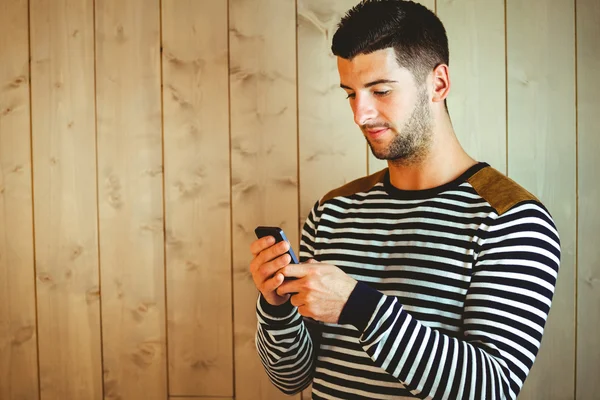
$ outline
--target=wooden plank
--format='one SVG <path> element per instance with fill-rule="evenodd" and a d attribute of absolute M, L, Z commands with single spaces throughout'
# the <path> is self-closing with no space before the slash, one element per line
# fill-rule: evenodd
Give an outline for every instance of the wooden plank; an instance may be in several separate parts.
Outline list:
<path fill-rule="evenodd" d="M 33 174 L 36 257 L 40 379 L 41 399 L 102 399 L 101 342 L 98 267 L 97 212 L 95 146 L 93 1 L 65 0 L 50 2 L 43 0 L 30 0 Z"/>
<path fill-rule="evenodd" d="M 344 91 L 339 87 L 340 82 L 336 58 L 331 52 L 331 41 L 340 20 L 347 10 L 356 5 L 357 0 L 298 0 L 298 95 L 300 180 L 300 230 L 312 207 L 318 199 L 329 191 L 350 181 L 365 175 L 367 171 L 367 163 L 365 151 L 365 141 L 359 127 L 355 125 L 350 107 Z"/>
<path fill-rule="evenodd" d="M 367 149 L 368 155 L 368 173 L 370 174 L 378 171 L 382 169 L 387 168 L 387 160 L 380 160 L 375 157 L 372 153 L 370 149 Z M 441 0 L 417 0 L 414 2 L 422 4 L 434 12 L 436 12 L 436 2 Z"/>
<path fill-rule="evenodd" d="M 574 397 L 575 333 L 575 280 L 576 167 L 575 147 L 576 143 L 575 122 L 575 49 L 574 2 L 569 0 L 558 0 L 550 3 L 544 0 L 508 0 L 507 5 L 508 107 L 508 172 L 510 176 L 540 198 L 553 216 L 561 236 L 561 264 L 556 291 L 540 352 L 519 399 L 565 399 Z"/>
<path fill-rule="evenodd" d="M 258 225 L 277 225 L 284 229 L 291 243 L 297 243 L 298 199 L 297 177 L 296 68 L 296 55 L 295 0 L 230 0 L 230 80 L 232 188 L 232 206 L 234 286 L 235 386 L 236 399 L 290 399 L 270 383 L 257 355 L 254 339 L 256 328 L 255 307 L 258 293 L 249 273 L 250 254 L 249 245 L 255 239 L 254 228 Z"/>
<path fill-rule="evenodd" d="M 415 0 L 416 3 L 419 3 L 425 6 L 434 12 L 438 12 L 438 6 L 436 3 L 444 0 Z"/>
<path fill-rule="evenodd" d="M 455 132 L 464 149 L 474 158 L 488 163 L 506 174 L 506 109 L 504 0 L 492 0 L 484 2 L 473 0 L 437 0 L 437 13 L 445 26 L 449 40 L 451 89 L 448 101 L 448 106 Z"/>
<path fill-rule="evenodd" d="M 298 226 L 299 236 L 309 212 L 319 198 L 332 189 L 366 174 L 367 170 L 366 144 L 359 129 L 354 123 L 351 109 L 343 91 L 339 86 L 340 80 L 337 68 L 336 56 L 331 53 L 331 41 L 340 20 L 347 11 L 359 2 L 355 0 L 298 0 L 297 14 L 298 90 L 300 205 Z M 311 399 L 311 386 L 302 392 L 302 399 Z"/>
<path fill-rule="evenodd" d="M 166 338 L 163 216 L 160 45 L 160 8 L 158 0 L 96 1 L 96 39 L 99 216 L 102 289 L 102 303 L 105 397 L 129 399 L 166 399 L 167 393 Z"/>
<path fill-rule="evenodd" d="M 28 3 L 24 0 L 0 2 L 0 52 L 3 61 L 0 65 L 0 398 L 10 400 L 39 398 L 37 366 L 37 349 L 33 233 L 30 129 Z"/>
<path fill-rule="evenodd" d="M 169 391 L 171 395 L 233 396 L 233 346 L 230 199 L 228 80 L 228 61 L 227 0 L 179 0 L 163 2 L 163 51 L 165 155 L 165 195 L 166 205 L 168 322 L 169 352 Z"/>
<path fill-rule="evenodd" d="M 600 369 L 600 336 L 598 332 L 600 325 L 600 252 L 597 238 L 600 216 L 597 207 L 600 202 L 600 188 L 598 177 L 600 169 L 600 139 L 598 135 L 600 100 L 597 95 L 600 91 L 600 78 L 597 73 L 600 69 L 600 3 L 596 0 L 576 0 L 577 28 L 578 134 L 579 197 L 578 210 L 578 269 L 577 356 L 576 398 L 582 400 L 597 397 L 600 392 L 600 381 L 597 374 Z"/>

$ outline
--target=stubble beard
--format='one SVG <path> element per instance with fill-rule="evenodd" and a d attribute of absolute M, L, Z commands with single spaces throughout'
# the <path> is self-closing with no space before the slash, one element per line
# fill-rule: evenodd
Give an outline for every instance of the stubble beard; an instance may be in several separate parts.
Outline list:
<path fill-rule="evenodd" d="M 377 148 L 365 137 L 374 156 L 379 159 L 389 161 L 393 164 L 401 166 L 413 165 L 421 163 L 426 157 L 429 151 L 432 140 L 432 130 L 433 124 L 431 112 L 428 106 L 428 98 L 426 90 L 422 90 L 419 95 L 415 108 L 409 118 L 400 131 L 392 130 L 395 135 L 391 142 L 385 148 Z"/>

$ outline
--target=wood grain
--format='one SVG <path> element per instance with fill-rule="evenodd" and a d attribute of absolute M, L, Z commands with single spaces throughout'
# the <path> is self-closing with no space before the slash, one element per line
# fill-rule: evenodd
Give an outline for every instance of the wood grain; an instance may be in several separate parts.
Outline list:
<path fill-rule="evenodd" d="M 295 0 L 289 0 L 230 0 L 230 94 L 233 230 L 235 368 L 235 387 L 236 399 L 265 400 L 290 398 L 277 390 L 269 381 L 255 349 L 256 316 L 255 310 L 258 293 L 249 272 L 251 257 L 249 246 L 255 239 L 254 228 L 259 225 L 275 225 L 283 228 L 291 243 L 297 243 L 298 199 L 297 169 L 296 76 L 296 57 Z"/>
<path fill-rule="evenodd" d="M 297 16 L 298 66 L 298 93 L 300 204 L 298 228 L 300 238 L 302 228 L 309 213 L 316 201 L 330 190 L 366 174 L 367 170 L 365 148 L 366 144 L 360 129 L 354 123 L 351 109 L 345 97 L 345 93 L 339 86 L 340 80 L 337 68 L 336 58 L 331 51 L 331 41 L 340 20 L 346 11 L 357 4 L 358 0 L 298 0 Z M 311 390 L 310 386 L 302 392 L 302 399 L 311 399 Z"/>
<path fill-rule="evenodd" d="M 331 50 L 331 41 L 340 20 L 347 10 L 356 5 L 357 0 L 334 1 L 312 0 L 298 0 L 298 93 L 300 184 L 300 228 L 317 200 L 331 190 L 352 180 L 365 175 L 367 171 L 365 148 L 366 144 L 359 127 L 355 125 L 350 107 L 344 91 L 339 87 L 340 83 L 336 59 Z"/>
<path fill-rule="evenodd" d="M 101 0 L 96 2 L 96 42 L 99 216 L 102 287 L 102 306 L 105 398 L 164 400 L 167 396 L 167 368 L 166 351 L 163 200 L 163 175 L 162 154 L 160 64 L 160 9 L 158 0 Z"/>
<path fill-rule="evenodd" d="M 37 366 L 37 349 L 33 233 L 30 126 L 28 4 L 25 0 L 12 1 L 0 1 L 0 105 L 0 398 L 10 400 L 39 398 Z"/>
<path fill-rule="evenodd" d="M 387 160 L 380 160 L 375 157 L 369 148 L 367 148 L 368 158 L 368 166 L 367 170 L 368 174 L 374 173 L 382 169 L 387 168 Z M 432 11 L 436 13 L 436 2 L 441 0 L 415 0 L 415 2 L 423 5 Z"/>
<path fill-rule="evenodd" d="M 507 4 L 508 108 L 508 174 L 543 201 L 556 222 L 561 239 L 561 265 L 552 307 L 540 351 L 519 399 L 572 399 L 574 394 L 575 336 L 575 250 L 576 199 L 575 180 L 576 173 L 575 90 L 575 49 L 574 2 L 565 0 L 550 2 L 543 0 L 509 0 Z"/>
<path fill-rule="evenodd" d="M 600 336 L 598 332 L 600 325 L 600 251 L 598 244 L 598 229 L 600 225 L 600 214 L 597 209 L 600 202 L 600 187 L 598 173 L 600 169 L 600 139 L 598 135 L 600 100 L 598 96 L 600 89 L 600 23 L 600 3 L 596 0 L 576 0 L 577 28 L 578 136 L 579 195 L 578 212 L 578 268 L 577 359 L 576 396 L 578 400 L 592 399 L 600 394 L 600 381 L 597 374 L 600 369 Z"/>
<path fill-rule="evenodd" d="M 50 2 L 45 0 L 31 0 L 30 5 L 31 41 L 32 129 L 34 202 L 39 340 L 39 359 L 41 399 L 102 399 L 101 342 L 98 268 L 94 93 L 94 56 L 93 1 L 63 0 Z"/>
<path fill-rule="evenodd" d="M 451 90 L 448 100 L 448 106 L 455 132 L 465 151 L 478 160 L 487 162 L 500 171 L 506 174 L 506 107 L 504 5 L 504 0 L 492 0 L 484 2 L 473 0 L 437 0 L 437 13 L 445 26 L 449 42 Z"/>
<path fill-rule="evenodd" d="M 165 156 L 165 195 L 166 203 L 168 323 L 169 351 L 169 394 L 174 395 L 233 396 L 233 332 L 232 323 L 230 193 L 228 94 L 228 63 L 227 0 L 180 0 L 163 2 L 163 49 Z"/>

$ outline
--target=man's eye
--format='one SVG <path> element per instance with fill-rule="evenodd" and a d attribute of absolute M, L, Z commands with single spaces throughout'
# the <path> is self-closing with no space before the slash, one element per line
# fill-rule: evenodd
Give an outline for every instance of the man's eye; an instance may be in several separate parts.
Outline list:
<path fill-rule="evenodd" d="M 347 95 L 346 99 L 354 98 L 355 96 L 355 94 L 353 93 L 351 93 Z"/>
<path fill-rule="evenodd" d="M 388 91 L 375 91 L 374 94 L 378 96 L 384 96 L 390 93 L 389 89 Z"/>

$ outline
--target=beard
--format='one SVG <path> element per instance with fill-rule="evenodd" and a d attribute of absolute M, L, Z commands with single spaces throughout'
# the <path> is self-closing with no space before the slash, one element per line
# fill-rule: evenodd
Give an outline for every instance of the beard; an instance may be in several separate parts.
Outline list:
<path fill-rule="evenodd" d="M 413 165 L 422 161 L 428 153 L 432 139 L 432 128 L 433 124 L 431 112 L 428 106 L 428 97 L 426 89 L 420 91 L 415 107 L 408 120 L 400 130 L 390 129 L 395 135 L 392 140 L 387 146 L 382 148 L 374 146 L 365 135 L 365 137 L 374 156 L 379 159 L 391 161 L 392 163 L 400 165 Z M 363 131 L 368 128 L 383 126 L 391 128 L 389 124 L 362 125 Z"/>

